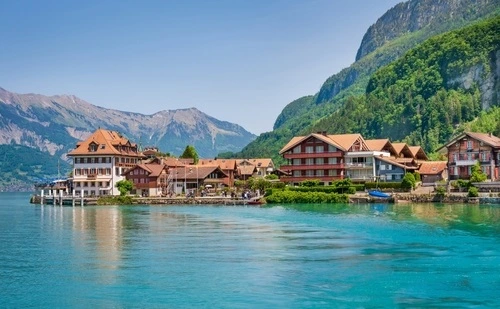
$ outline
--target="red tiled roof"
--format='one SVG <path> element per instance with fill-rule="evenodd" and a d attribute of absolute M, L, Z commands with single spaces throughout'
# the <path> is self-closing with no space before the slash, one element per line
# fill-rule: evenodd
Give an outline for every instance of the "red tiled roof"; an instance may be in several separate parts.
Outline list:
<path fill-rule="evenodd" d="M 387 144 L 388 143 L 390 143 L 389 139 L 373 139 L 369 140 L 365 140 L 365 142 L 369 149 L 373 151 L 382 151 Z"/>
<path fill-rule="evenodd" d="M 428 161 L 426 162 L 422 162 L 422 163 L 419 169 L 419 173 L 423 175 L 434 175 L 442 173 L 447 167 L 447 162 L 445 161 Z"/>
<path fill-rule="evenodd" d="M 136 156 L 142 156 L 142 154 L 138 152 L 136 144 L 130 143 L 130 141 L 117 132 L 102 129 L 98 129 L 89 137 L 85 140 L 77 143 L 75 148 L 67 154 L 68 156 L 83 155 L 113 155 Z M 90 151 L 90 147 L 92 144 L 96 145 L 95 151 Z M 137 151 L 130 151 L 129 151 L 131 147 Z"/>

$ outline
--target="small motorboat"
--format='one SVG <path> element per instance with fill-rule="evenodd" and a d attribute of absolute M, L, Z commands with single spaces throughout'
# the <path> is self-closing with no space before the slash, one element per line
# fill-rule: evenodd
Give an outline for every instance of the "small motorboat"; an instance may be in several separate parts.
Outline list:
<path fill-rule="evenodd" d="M 379 190 L 370 190 L 368 193 L 369 195 L 373 197 L 378 198 L 386 199 L 391 197 L 391 195 L 387 193 L 383 192 Z"/>
<path fill-rule="evenodd" d="M 261 198 L 257 198 L 255 199 L 251 199 L 247 201 L 247 204 L 250 205 L 260 205 L 264 203 L 262 199 Z"/>

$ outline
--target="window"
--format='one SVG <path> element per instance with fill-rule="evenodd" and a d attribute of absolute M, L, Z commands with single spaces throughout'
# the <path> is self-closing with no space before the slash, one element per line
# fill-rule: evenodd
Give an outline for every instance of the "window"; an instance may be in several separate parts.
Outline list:
<path fill-rule="evenodd" d="M 469 140 L 468 142 L 467 140 L 467 149 L 473 149 L 473 141 Z"/>
<path fill-rule="evenodd" d="M 336 170 L 329 170 L 328 173 L 329 176 L 336 176 L 338 175 L 338 171 Z"/>
<path fill-rule="evenodd" d="M 317 145 L 316 148 L 316 153 L 323 153 L 324 151 L 324 146 L 322 145 Z"/>
<path fill-rule="evenodd" d="M 115 174 L 116 176 L 120 176 L 120 169 L 121 168 L 117 167 L 115 169 Z"/>
<path fill-rule="evenodd" d="M 304 161 L 306 161 L 306 165 L 314 165 L 314 159 L 312 158 L 308 158 Z"/>
<path fill-rule="evenodd" d="M 294 172 L 293 170 L 293 176 L 296 177 L 300 177 L 301 175 L 301 171 L 299 171 L 295 170 Z"/>
<path fill-rule="evenodd" d="M 337 152 L 337 148 L 332 145 L 328 145 L 328 152 Z"/>
<path fill-rule="evenodd" d="M 316 176 L 324 176 L 324 170 L 317 170 L 316 172 Z"/>
<path fill-rule="evenodd" d="M 314 170 L 306 170 L 305 173 L 306 171 L 306 176 L 314 176 Z"/>
<path fill-rule="evenodd" d="M 328 158 L 328 164 L 337 164 L 337 158 Z"/>
<path fill-rule="evenodd" d="M 89 151 L 92 152 L 96 152 L 97 150 L 97 144 L 91 143 L 89 146 Z"/>
<path fill-rule="evenodd" d="M 324 158 L 316 158 L 316 164 L 321 165 L 325 164 L 324 163 Z"/>
<path fill-rule="evenodd" d="M 111 168 L 106 168 L 106 175 L 111 175 Z"/>
<path fill-rule="evenodd" d="M 314 151 L 314 147 L 312 146 L 307 146 L 305 150 L 307 150 L 304 152 L 309 153 L 313 153 Z"/>
<path fill-rule="evenodd" d="M 293 159 L 292 164 L 293 165 L 301 165 L 301 159 Z"/>

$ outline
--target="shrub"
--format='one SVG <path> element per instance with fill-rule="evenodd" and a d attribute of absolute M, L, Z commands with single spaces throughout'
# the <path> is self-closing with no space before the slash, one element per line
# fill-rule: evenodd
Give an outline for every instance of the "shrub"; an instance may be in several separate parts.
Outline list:
<path fill-rule="evenodd" d="M 445 196 L 446 192 L 446 188 L 442 186 L 438 186 L 436 189 L 436 195 L 441 197 Z"/>
<path fill-rule="evenodd" d="M 468 197 L 478 197 L 479 193 L 478 195 L 478 189 L 475 187 L 471 186 L 468 191 Z"/>
<path fill-rule="evenodd" d="M 415 176 L 411 173 L 406 173 L 401 183 L 401 188 L 410 189 L 416 188 L 415 187 L 416 183 Z"/>
<path fill-rule="evenodd" d="M 316 179 L 312 179 L 310 180 L 305 180 L 300 183 L 300 186 L 307 187 L 315 187 L 320 185 L 320 180 Z"/>
<path fill-rule="evenodd" d="M 266 202 L 270 204 L 283 203 L 348 203 L 349 199 L 347 195 L 343 194 L 332 193 L 318 192 L 303 192 L 287 190 L 282 191 L 278 191 L 274 190 L 270 195 L 266 197 Z"/>

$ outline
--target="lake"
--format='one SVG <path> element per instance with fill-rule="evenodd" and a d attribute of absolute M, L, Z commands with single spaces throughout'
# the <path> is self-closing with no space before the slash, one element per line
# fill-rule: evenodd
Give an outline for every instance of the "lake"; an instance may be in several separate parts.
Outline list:
<path fill-rule="evenodd" d="M 273 207 L 231 206 L 43 206 L 29 204 L 29 193 L 0 193 L 0 308 L 7 308 L 86 308 L 90 307 L 103 308 L 232 308 L 433 307 L 447 308 L 500 307 L 500 205 L 373 204 L 329 205 L 278 205 Z"/>

